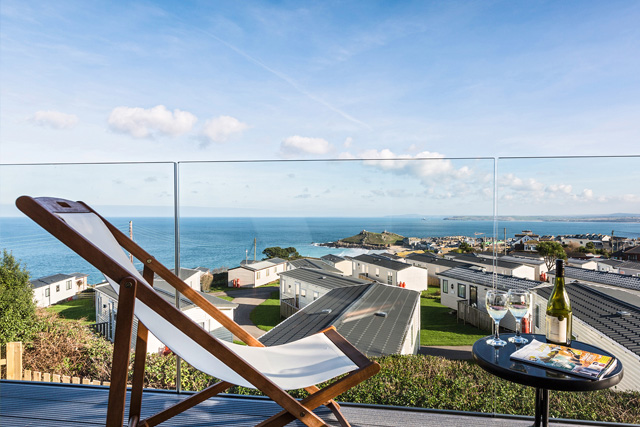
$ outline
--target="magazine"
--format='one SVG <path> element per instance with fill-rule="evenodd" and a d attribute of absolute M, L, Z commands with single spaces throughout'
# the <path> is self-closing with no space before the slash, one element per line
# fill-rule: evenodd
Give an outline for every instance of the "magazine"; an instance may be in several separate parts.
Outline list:
<path fill-rule="evenodd" d="M 613 369 L 616 364 L 616 359 L 612 357 L 554 344 L 541 342 L 534 339 L 527 345 L 512 354 L 511 359 L 520 361 L 541 367 L 554 370 L 568 374 L 575 375 L 596 380 L 601 378 Z"/>

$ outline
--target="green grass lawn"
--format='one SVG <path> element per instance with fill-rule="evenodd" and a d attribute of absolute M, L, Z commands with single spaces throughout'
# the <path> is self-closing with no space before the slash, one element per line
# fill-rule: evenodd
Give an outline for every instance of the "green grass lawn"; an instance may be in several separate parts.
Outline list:
<path fill-rule="evenodd" d="M 233 301 L 234 297 L 229 296 L 225 295 L 215 295 L 215 297 L 228 301 Z"/>
<path fill-rule="evenodd" d="M 269 299 L 264 302 L 253 310 L 250 315 L 251 321 L 259 328 L 265 331 L 269 330 L 276 326 L 281 321 L 280 316 L 280 309 L 279 290 L 272 292 Z"/>
<path fill-rule="evenodd" d="M 478 339 L 490 334 L 490 331 L 484 331 L 468 324 L 458 323 L 455 315 L 449 313 L 452 309 L 441 304 L 439 298 L 434 295 L 438 292 L 438 288 L 430 288 L 427 293 L 431 298 L 425 297 L 424 292 L 421 301 L 421 345 L 426 346 L 450 346 L 471 345 Z"/>
<path fill-rule="evenodd" d="M 95 314 L 94 299 L 78 299 L 67 302 L 63 302 L 46 308 L 48 309 L 46 310 L 58 313 L 62 318 L 69 319 L 80 319 L 85 318 L 87 323 L 95 323 Z"/>

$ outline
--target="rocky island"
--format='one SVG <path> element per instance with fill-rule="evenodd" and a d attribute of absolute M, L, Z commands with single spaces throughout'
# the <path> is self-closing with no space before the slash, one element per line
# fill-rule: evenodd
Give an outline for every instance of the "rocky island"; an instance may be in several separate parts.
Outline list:
<path fill-rule="evenodd" d="M 362 230 L 359 234 L 333 242 L 324 243 L 320 243 L 321 246 L 344 248 L 383 249 L 398 245 L 402 245 L 404 237 L 400 235 L 386 231 L 386 230 L 381 233 L 370 232 L 366 230 Z"/>

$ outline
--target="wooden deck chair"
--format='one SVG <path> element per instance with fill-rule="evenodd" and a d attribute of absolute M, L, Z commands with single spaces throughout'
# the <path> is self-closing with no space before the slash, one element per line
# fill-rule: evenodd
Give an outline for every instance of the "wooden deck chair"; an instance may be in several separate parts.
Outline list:
<path fill-rule="evenodd" d="M 23 195 L 15 202 L 19 209 L 103 273 L 118 296 L 113 362 L 106 423 L 108 427 L 121 427 L 124 419 L 132 331 L 134 315 L 140 320 L 137 333 L 128 426 L 154 426 L 209 398 L 215 396 L 235 384 L 260 390 L 284 409 L 257 426 L 283 426 L 296 419 L 308 426 L 324 426 L 328 424 L 311 411 L 322 405 L 327 405 L 343 426 L 349 425 L 333 398 L 379 372 L 379 365 L 368 359 L 333 329 L 281 346 L 266 347 L 235 323 L 86 204 L 53 198 L 33 198 Z M 175 405 L 145 419 L 140 419 L 147 335 L 149 330 L 163 343 L 192 366 L 219 379 L 217 383 Z M 215 338 L 156 293 L 152 288 L 154 273 L 162 278 L 249 346 L 233 344 Z M 285 391 L 303 388 L 310 393 L 306 399 L 296 400 Z M 139 260 L 144 267 L 141 275 L 131 262 L 124 249 Z M 321 390 L 315 385 L 344 375 Z"/>

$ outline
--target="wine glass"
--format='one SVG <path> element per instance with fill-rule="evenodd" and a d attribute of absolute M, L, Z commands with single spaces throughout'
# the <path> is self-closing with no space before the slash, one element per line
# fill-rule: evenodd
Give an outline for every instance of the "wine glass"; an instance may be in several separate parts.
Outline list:
<path fill-rule="evenodd" d="M 493 319 L 495 323 L 495 335 L 486 341 L 486 343 L 494 347 L 501 347 L 506 346 L 507 342 L 499 338 L 499 323 L 508 311 L 507 302 L 507 292 L 494 289 L 492 289 L 486 292 L 486 307 L 489 314 Z"/>
<path fill-rule="evenodd" d="M 524 316 L 526 316 L 530 306 L 531 298 L 530 293 L 526 291 L 514 289 L 510 289 L 508 292 L 507 297 L 508 308 L 515 319 L 516 325 L 516 335 L 507 339 L 509 340 L 507 341 L 520 345 L 528 343 L 528 340 L 520 335 L 521 331 L 521 322 Z"/>

